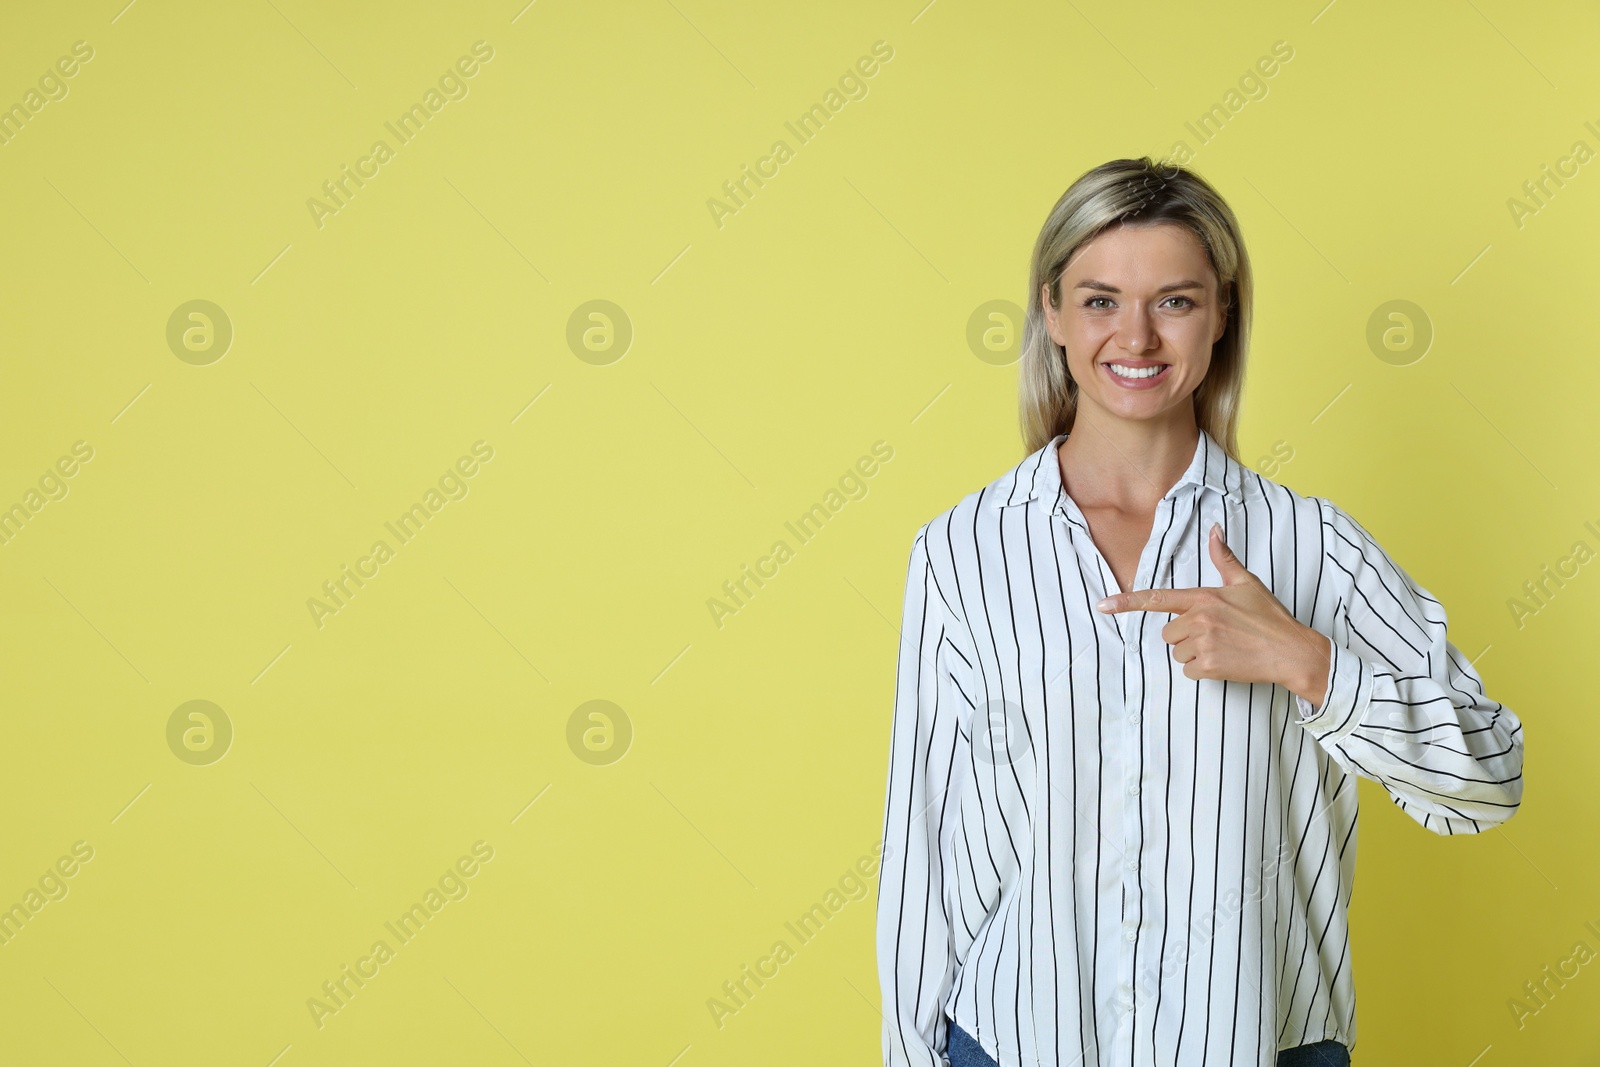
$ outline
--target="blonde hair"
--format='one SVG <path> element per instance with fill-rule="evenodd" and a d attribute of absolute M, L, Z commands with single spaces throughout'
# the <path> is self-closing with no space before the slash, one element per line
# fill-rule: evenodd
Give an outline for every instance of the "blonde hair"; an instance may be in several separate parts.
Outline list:
<path fill-rule="evenodd" d="M 1080 247 L 1108 228 L 1119 225 L 1181 224 L 1197 236 L 1218 277 L 1220 298 L 1227 300 L 1226 329 L 1214 346 L 1207 375 L 1192 395 L 1197 425 L 1213 436 L 1234 459 L 1238 460 L 1237 428 L 1251 321 L 1252 275 L 1239 224 L 1225 201 L 1204 179 L 1179 165 L 1145 158 L 1118 159 L 1096 166 L 1074 181 L 1054 205 L 1037 238 L 1031 261 L 1029 298 L 1024 324 L 1019 375 L 1019 413 L 1025 452 L 1037 451 L 1060 433 L 1070 432 L 1075 418 L 1077 387 L 1069 375 L 1064 351 L 1048 334 L 1041 293 L 1048 282 L 1053 309 L 1061 307 L 1060 275 Z"/>

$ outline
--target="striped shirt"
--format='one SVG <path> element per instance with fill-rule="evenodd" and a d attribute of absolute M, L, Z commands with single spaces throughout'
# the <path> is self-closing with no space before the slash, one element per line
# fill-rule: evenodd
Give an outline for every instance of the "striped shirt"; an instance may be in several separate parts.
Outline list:
<path fill-rule="evenodd" d="M 1298 620 L 1331 638 L 1329 685 L 1320 708 L 1277 684 L 1187 678 L 1160 633 L 1173 614 L 1149 610 L 1104 615 L 1091 605 L 1119 589 L 1079 507 L 1064 491 L 1056 454 L 1065 434 L 918 529 L 910 549 L 892 721 L 876 938 L 886 1064 L 939 1067 L 951 1017 L 1004 1067 L 1137 1067 L 1205 1063 L 1272 1067 L 1278 1050 L 1330 1038 L 1353 1048 L 1357 1034 L 1347 913 L 1356 858 L 1357 774 L 1376 781 L 1410 818 L 1439 835 L 1480 832 L 1510 819 L 1522 799 L 1522 726 L 1512 710 L 1487 697 L 1479 675 L 1447 637 L 1444 607 L 1385 553 L 1361 525 L 1326 498 L 1301 496 L 1239 464 L 1203 429 L 1190 467 L 1158 503 L 1133 588 L 1221 586 L 1205 540 L 1217 521 L 1228 546 Z"/>

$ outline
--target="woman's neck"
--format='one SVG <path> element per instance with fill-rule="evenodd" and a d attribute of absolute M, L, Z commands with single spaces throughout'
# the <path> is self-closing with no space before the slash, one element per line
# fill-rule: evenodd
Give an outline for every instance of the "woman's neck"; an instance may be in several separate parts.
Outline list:
<path fill-rule="evenodd" d="M 1152 510 L 1189 467 L 1199 442 L 1200 430 L 1193 417 L 1160 423 L 1087 418 L 1081 410 L 1070 433 L 1057 452 L 1064 486 L 1079 507 L 1107 507 L 1135 513 Z"/>

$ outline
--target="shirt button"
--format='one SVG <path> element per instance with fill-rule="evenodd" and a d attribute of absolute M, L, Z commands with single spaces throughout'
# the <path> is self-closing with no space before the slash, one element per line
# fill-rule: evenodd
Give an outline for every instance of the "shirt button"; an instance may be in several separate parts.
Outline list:
<path fill-rule="evenodd" d="M 1128 720 L 1130 724 L 1137 725 L 1140 723 L 1140 716 L 1136 711 L 1130 715 Z"/>
<path fill-rule="evenodd" d="M 1138 795 L 1139 791 L 1139 784 L 1136 782 L 1131 782 L 1128 787 L 1128 791 L 1130 795 Z"/>
<path fill-rule="evenodd" d="M 1126 866 L 1131 871 L 1137 871 L 1139 864 L 1138 857 L 1134 857 L 1127 860 Z"/>
<path fill-rule="evenodd" d="M 1127 931 L 1126 937 L 1127 941 L 1131 943 L 1135 942 L 1137 938 L 1137 932 L 1133 930 Z"/>

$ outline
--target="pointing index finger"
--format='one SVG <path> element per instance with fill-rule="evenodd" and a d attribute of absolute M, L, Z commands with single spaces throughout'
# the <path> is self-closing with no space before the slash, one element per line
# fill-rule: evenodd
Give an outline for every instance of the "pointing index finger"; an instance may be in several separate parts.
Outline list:
<path fill-rule="evenodd" d="M 1096 603 L 1095 607 L 1104 613 L 1110 614 L 1128 611 L 1150 610 L 1180 613 L 1189 609 L 1194 603 L 1197 589 L 1141 589 L 1109 596 Z"/>

